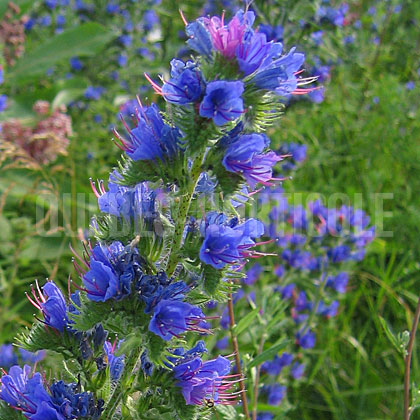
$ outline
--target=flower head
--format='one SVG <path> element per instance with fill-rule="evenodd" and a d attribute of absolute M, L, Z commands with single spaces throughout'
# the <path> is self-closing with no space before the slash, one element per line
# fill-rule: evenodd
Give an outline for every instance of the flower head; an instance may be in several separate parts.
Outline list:
<path fill-rule="evenodd" d="M 227 392 L 232 387 L 233 383 L 226 380 L 231 369 L 231 364 L 229 360 L 222 356 L 220 356 L 216 359 L 204 362 L 198 357 L 175 366 L 173 370 L 177 384 L 182 390 L 183 395 L 187 405 L 202 405 L 206 403 L 206 400 L 210 399 L 216 404 L 223 404 L 227 405 L 236 403 L 236 401 L 231 399 L 233 397 Z"/>
<path fill-rule="evenodd" d="M 166 341 L 170 340 L 173 336 L 177 337 L 184 332 L 188 331 L 207 332 L 199 326 L 205 319 L 204 315 L 200 308 L 181 301 L 166 300 L 162 300 L 155 306 L 153 316 L 149 324 L 149 330 L 158 335 L 164 340 Z"/>
<path fill-rule="evenodd" d="M 212 118 L 215 124 L 219 126 L 223 125 L 230 121 L 237 119 L 244 112 L 243 101 L 241 96 L 244 90 L 244 84 L 240 81 L 214 81 L 207 84 L 204 98 L 200 106 L 200 116 L 208 118 Z"/>
<path fill-rule="evenodd" d="M 114 381 L 118 380 L 121 376 L 124 368 L 124 363 L 125 355 L 117 356 L 115 355 L 115 351 L 118 350 L 123 341 L 121 339 L 117 344 L 117 340 L 115 340 L 114 343 L 108 342 L 110 341 L 105 341 L 104 345 L 104 349 L 106 356 L 111 380 Z"/>
<path fill-rule="evenodd" d="M 274 185 L 270 181 L 272 179 L 272 169 L 275 164 L 283 159 L 271 150 L 264 153 L 262 152 L 269 144 L 269 139 L 263 134 L 257 134 L 255 133 L 242 135 L 235 139 L 228 147 L 222 162 L 227 171 L 243 174 L 242 175 L 252 189 L 258 183 L 268 186 Z"/>
<path fill-rule="evenodd" d="M 208 224 L 205 230 L 205 235 L 203 243 L 200 249 L 200 259 L 205 263 L 211 265 L 215 268 L 221 269 L 228 264 L 234 264 L 243 261 L 247 256 L 252 256 L 252 252 L 248 250 L 257 244 L 253 239 L 261 236 L 264 232 L 264 226 L 260 221 L 253 219 L 248 219 L 243 223 L 232 227 L 223 223 L 212 223 Z"/>

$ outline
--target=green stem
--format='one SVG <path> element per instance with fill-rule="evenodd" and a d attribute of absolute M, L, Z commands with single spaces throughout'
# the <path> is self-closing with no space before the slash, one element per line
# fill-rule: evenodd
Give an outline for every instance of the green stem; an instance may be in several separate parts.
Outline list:
<path fill-rule="evenodd" d="M 194 192 L 197 182 L 202 171 L 202 163 L 204 156 L 204 152 L 203 152 L 197 156 L 193 162 L 190 172 L 190 179 L 187 185 L 186 190 L 182 195 L 180 200 L 176 222 L 172 248 L 170 253 L 166 271 L 169 278 L 173 273 L 178 263 L 178 257 L 181 246 L 185 226 L 185 222 L 190 208 Z"/>
<path fill-rule="evenodd" d="M 132 377 L 137 366 L 140 358 L 141 353 L 140 349 L 132 351 L 124 367 L 124 376 L 118 383 L 114 389 L 110 398 L 105 408 L 103 416 L 105 420 L 112 420 L 114 414 L 123 398 L 125 387 L 126 381 Z"/>

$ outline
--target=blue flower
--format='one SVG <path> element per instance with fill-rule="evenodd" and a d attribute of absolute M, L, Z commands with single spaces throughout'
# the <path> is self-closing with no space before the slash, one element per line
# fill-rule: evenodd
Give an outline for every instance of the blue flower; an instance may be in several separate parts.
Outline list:
<path fill-rule="evenodd" d="M 66 17 L 60 14 L 56 16 L 56 22 L 57 26 L 62 27 L 66 22 Z"/>
<path fill-rule="evenodd" d="M 208 58 L 211 57 L 212 51 L 212 44 L 211 40 L 210 35 L 205 26 L 203 18 L 200 18 L 193 22 L 189 23 L 186 27 L 186 33 L 189 37 L 189 40 L 187 42 L 190 48 L 197 52 L 201 55 Z"/>
<path fill-rule="evenodd" d="M 50 387 L 51 399 L 54 406 L 66 419 L 87 418 L 94 420 L 99 419 L 105 401 L 99 399 L 96 404 L 92 393 L 86 392 L 77 392 L 79 385 L 73 383 L 67 384 L 60 380 L 60 381 L 53 383 Z M 41 419 L 44 420 L 50 417 L 46 417 Z M 55 416 L 50 418 L 55 419 Z"/>
<path fill-rule="evenodd" d="M 125 67 L 127 65 L 128 61 L 128 56 L 124 53 L 120 53 L 117 58 L 117 62 L 120 67 Z"/>
<path fill-rule="evenodd" d="M 201 98 L 204 86 L 204 82 L 201 73 L 197 68 L 196 64 L 190 61 L 186 63 L 177 59 L 173 59 L 171 62 L 171 79 L 165 82 L 162 88 L 162 96 L 169 102 L 182 105 L 197 101 Z"/>
<path fill-rule="evenodd" d="M 350 259 L 351 257 L 351 250 L 349 246 L 345 245 L 339 245 L 337 246 L 332 248 L 328 250 L 328 256 L 334 264 L 335 263 L 342 262 Z"/>
<path fill-rule="evenodd" d="M 253 239 L 261 236 L 264 232 L 264 226 L 260 221 L 253 219 L 248 219 L 243 224 L 232 227 L 223 224 L 215 223 L 209 224 L 205 231 L 205 237 L 200 250 L 200 259 L 205 263 L 211 265 L 215 268 L 221 269 L 228 264 L 234 264 L 240 262 L 253 253 L 248 250 L 256 244 Z"/>
<path fill-rule="evenodd" d="M 96 100 L 100 99 L 100 98 L 105 91 L 105 88 L 104 88 L 100 86 L 94 87 L 95 86 L 90 86 L 85 90 L 84 94 L 85 98 L 91 100 Z"/>
<path fill-rule="evenodd" d="M 12 344 L 4 344 L 0 346 L 0 367 L 4 369 L 7 369 L 12 366 L 16 364 L 17 364 L 18 360 L 17 356 L 14 352 L 14 349 Z"/>
<path fill-rule="evenodd" d="M 258 413 L 256 420 L 272 420 L 274 417 L 274 415 L 268 412 L 261 412 L 263 413 Z"/>
<path fill-rule="evenodd" d="M 0 394 L 0 398 L 12 407 L 21 410 L 25 416 L 31 419 L 41 420 L 48 420 L 49 417 L 42 418 L 38 413 L 44 409 L 43 407 L 52 403 L 50 396 L 44 388 L 41 373 L 36 373 L 30 378 L 32 368 L 26 364 L 23 368 L 17 365 L 11 367 L 7 375 L 2 376 L 1 381 Z M 64 417 L 58 415 L 54 417 L 51 419 L 64 420 Z M 52 406 L 49 407 L 54 410 Z M 46 403 L 44 406 L 42 403 Z"/>
<path fill-rule="evenodd" d="M 312 33 L 311 34 L 311 38 L 314 42 L 315 45 L 318 46 L 322 44 L 323 31 L 321 30 L 317 31 L 316 31 Z"/>
<path fill-rule="evenodd" d="M 86 289 L 88 298 L 94 301 L 105 301 L 112 298 L 120 299 L 131 293 L 131 285 L 141 274 L 141 266 L 143 262 L 136 248 L 124 247 L 120 242 L 116 241 L 107 247 L 105 246 L 97 245 L 93 248 L 88 271 L 82 275 L 82 280 Z M 80 273 L 81 269 L 76 263 L 75 267 Z"/>
<path fill-rule="evenodd" d="M 167 341 L 174 337 L 179 337 L 179 335 L 187 331 L 191 331 L 206 332 L 199 327 L 199 325 L 204 319 L 204 315 L 200 308 L 181 301 L 166 300 L 162 300 L 155 306 L 153 316 L 149 324 L 149 330 L 159 336 L 164 340 Z"/>
<path fill-rule="evenodd" d="M 200 116 L 208 118 L 212 118 L 215 124 L 219 126 L 223 125 L 230 121 L 234 120 L 241 116 L 244 110 L 243 104 L 243 100 L 241 96 L 244 90 L 244 84 L 240 81 L 215 81 L 207 84 L 205 95 L 200 106 Z"/>
<path fill-rule="evenodd" d="M 22 348 L 18 348 L 18 351 L 20 355 L 22 362 L 25 363 L 33 364 L 37 363 L 41 361 L 45 358 L 46 354 L 47 353 L 43 350 L 38 351 L 35 353 L 28 351 Z"/>
<path fill-rule="evenodd" d="M 243 280 L 244 284 L 249 285 L 253 285 L 258 279 L 263 270 L 262 266 L 257 263 L 251 268 L 247 271 L 246 276 Z"/>
<path fill-rule="evenodd" d="M 285 395 L 286 391 L 286 387 L 279 384 L 272 384 L 274 385 L 269 385 L 266 390 L 268 394 L 268 401 L 267 399 L 268 404 L 273 405 L 279 405 L 283 399 Z"/>
<path fill-rule="evenodd" d="M 2 67 L 0 65 L 0 84 L 3 84 L 4 80 L 4 72 Z"/>
<path fill-rule="evenodd" d="M 52 10 L 57 6 L 57 0 L 45 0 L 44 2 L 46 6 Z"/>
<path fill-rule="evenodd" d="M 260 24 L 258 30 L 259 33 L 264 33 L 266 36 L 268 41 L 271 41 L 282 42 L 283 40 L 284 29 L 282 25 L 273 26 L 266 24 Z"/>
<path fill-rule="evenodd" d="M 76 71 L 80 71 L 83 67 L 83 64 L 78 57 L 73 57 L 69 60 L 71 68 Z"/>
<path fill-rule="evenodd" d="M 119 36 L 118 40 L 122 46 L 127 47 L 129 47 L 132 43 L 132 39 L 131 35 L 126 34 Z"/>
<path fill-rule="evenodd" d="M 326 287 L 328 287 L 332 288 L 338 292 L 339 293 L 345 293 L 349 277 L 348 273 L 344 272 L 341 272 L 334 277 L 328 277 L 326 283 Z"/>
<path fill-rule="evenodd" d="M 0 112 L 3 112 L 7 107 L 7 102 L 8 98 L 7 95 L 3 94 L 1 94 L 0 97 Z"/>
<path fill-rule="evenodd" d="M 115 14 L 119 12 L 120 10 L 120 6 L 117 4 L 111 1 L 106 6 L 106 12 L 110 14 Z"/>
<path fill-rule="evenodd" d="M 137 126 L 133 129 L 129 131 L 129 140 L 120 139 L 122 143 L 122 146 L 128 156 L 135 161 L 142 160 L 159 160 L 163 161 L 171 158 L 181 149 L 181 133 L 177 128 L 169 126 L 164 122 L 157 106 L 154 104 L 145 108 L 141 107 L 140 112 L 137 112 Z"/>
<path fill-rule="evenodd" d="M 317 313 L 328 318 L 330 318 L 336 316 L 338 309 L 339 305 L 339 301 L 333 301 L 330 305 L 326 305 L 325 303 L 321 301 L 318 306 L 317 311 Z"/>
<path fill-rule="evenodd" d="M 303 375 L 305 366 L 304 364 L 301 364 L 297 362 L 296 362 L 292 365 L 291 370 L 291 374 L 294 379 L 298 379 Z"/>
<path fill-rule="evenodd" d="M 282 158 L 272 151 L 262 152 L 269 144 L 269 139 L 263 134 L 257 134 L 255 133 L 242 135 L 235 139 L 228 147 L 222 162 L 227 171 L 241 174 L 245 179 L 252 189 L 258 183 L 268 186 L 272 186 L 272 169 L 275 164 L 282 159 Z"/>
<path fill-rule="evenodd" d="M 149 359 L 147 350 L 145 350 L 141 355 L 141 368 L 145 374 L 145 375 L 150 376 L 152 375 L 154 367 L 152 362 Z"/>
<path fill-rule="evenodd" d="M 314 347 L 316 339 L 314 334 L 309 331 L 302 335 L 301 331 L 296 334 L 296 340 L 298 345 L 305 349 L 309 349 Z"/>
<path fill-rule="evenodd" d="M 197 357 L 192 360 L 189 360 L 174 367 L 173 372 L 178 385 L 181 389 L 187 405 L 202 405 L 206 399 L 211 399 L 216 404 L 222 403 L 226 401 L 232 402 L 227 392 L 232 384 L 226 381 L 226 377 L 230 372 L 231 368 L 231 364 L 229 360 L 222 356 L 218 356 L 218 358 L 210 361 L 203 362 L 201 358 Z"/>
<path fill-rule="evenodd" d="M 30 416 L 30 420 L 66 420 L 66 418 L 61 415 L 57 410 L 55 407 L 54 407 L 48 402 L 42 401 L 37 407 L 36 413 Z"/>
<path fill-rule="evenodd" d="M 115 340 L 113 344 L 105 340 L 104 347 L 105 352 L 109 368 L 110 377 L 112 381 L 117 381 L 121 376 L 123 372 L 124 368 L 124 363 L 125 355 L 117 356 L 114 354 L 116 350 L 118 350 L 123 341 L 122 339 L 117 343 Z"/>
<path fill-rule="evenodd" d="M 159 23 L 159 18 L 155 11 L 152 9 L 148 10 L 145 11 L 143 18 L 143 26 L 145 31 L 148 32 L 158 23 Z"/>
<path fill-rule="evenodd" d="M 257 87 L 271 91 L 278 95 L 286 98 L 296 91 L 299 83 L 295 73 L 297 72 L 303 63 L 305 58 L 304 54 L 295 52 L 295 48 L 292 48 L 287 55 L 275 59 L 267 63 L 259 68 L 256 74 L 252 79 L 252 81 Z"/>
<path fill-rule="evenodd" d="M 290 354 L 285 352 L 281 356 L 277 356 L 277 354 L 271 361 L 267 361 L 262 364 L 261 369 L 270 375 L 276 376 L 280 374 L 283 368 L 291 364 L 293 360 L 293 355 Z"/>
<path fill-rule="evenodd" d="M 38 23 L 42 26 L 47 26 L 51 25 L 51 16 L 49 15 L 44 15 L 38 19 Z"/>

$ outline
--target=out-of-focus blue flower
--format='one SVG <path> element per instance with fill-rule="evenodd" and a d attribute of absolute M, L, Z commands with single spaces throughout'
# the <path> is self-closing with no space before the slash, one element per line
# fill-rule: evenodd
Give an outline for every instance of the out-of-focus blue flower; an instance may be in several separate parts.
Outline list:
<path fill-rule="evenodd" d="M 323 32 L 322 30 L 318 30 L 320 31 L 316 31 L 312 33 L 311 34 L 311 38 L 316 46 L 318 46 L 322 44 Z"/>
<path fill-rule="evenodd" d="M 321 301 L 318 306 L 317 311 L 317 313 L 328 318 L 330 318 L 336 316 L 338 309 L 339 305 L 339 301 L 333 301 L 330 305 L 326 305 L 325 303 Z"/>
<path fill-rule="evenodd" d="M 323 102 L 324 100 L 324 95 L 325 91 L 324 87 L 319 88 L 312 91 L 307 93 L 310 100 L 314 103 L 318 104 Z"/>
<path fill-rule="evenodd" d="M 268 41 L 282 42 L 283 40 L 284 29 L 282 25 L 273 26 L 266 24 L 260 24 L 258 28 L 258 32 L 263 33 L 266 35 Z"/>
<path fill-rule="evenodd" d="M 57 0 L 45 0 L 44 2 L 46 6 L 52 10 L 57 6 Z"/>
<path fill-rule="evenodd" d="M 338 8 L 328 7 L 322 6 L 317 9 L 316 14 L 316 18 L 321 22 L 327 22 L 339 27 L 342 27 L 345 23 L 345 16 L 349 8 L 347 4 L 343 2 Z"/>
<path fill-rule="evenodd" d="M 268 412 L 260 412 L 262 413 L 258 413 L 256 420 L 273 420 L 274 416 L 274 415 Z"/>
<path fill-rule="evenodd" d="M 64 15 L 62 15 L 60 14 L 56 16 L 56 25 L 60 27 L 65 25 L 66 21 L 66 19 Z"/>
<path fill-rule="evenodd" d="M 409 81 L 405 84 L 405 88 L 408 90 L 413 90 L 415 88 L 415 84 L 414 81 Z"/>
<path fill-rule="evenodd" d="M 220 350 L 223 350 L 227 348 L 229 344 L 229 341 L 228 337 L 224 337 L 216 342 L 216 348 Z"/>
<path fill-rule="evenodd" d="M 293 355 L 290 354 L 285 352 L 280 356 L 275 356 L 273 360 L 264 362 L 261 367 L 262 370 L 270 375 L 276 376 L 279 375 L 283 368 L 290 365 L 292 363 L 293 359 Z"/>
<path fill-rule="evenodd" d="M 296 335 L 296 340 L 298 345 L 305 349 L 309 349 L 314 347 L 316 339 L 315 334 L 309 331 L 304 334 L 303 334 L 299 331 Z"/>
<path fill-rule="evenodd" d="M 244 284 L 249 285 L 253 285 L 258 279 L 263 270 L 263 267 L 257 263 L 258 264 L 255 264 L 247 271 L 246 276 L 243 280 Z"/>
<path fill-rule="evenodd" d="M 349 277 L 347 272 L 341 272 L 334 277 L 328 277 L 326 283 L 326 287 L 328 287 L 332 288 L 338 292 L 339 293 L 345 293 Z"/>
<path fill-rule="evenodd" d="M 297 165 L 302 162 L 306 159 L 307 151 L 307 145 L 303 144 L 291 143 L 283 143 L 277 151 L 280 155 L 284 155 L 288 157 L 283 161 L 281 166 L 283 171 L 290 171 L 295 169 Z"/>
<path fill-rule="evenodd" d="M 120 340 L 117 345 L 116 339 L 112 345 L 110 341 L 105 341 L 104 345 L 104 349 L 107 359 L 109 369 L 110 377 L 112 381 L 117 381 L 121 376 L 123 372 L 124 368 L 124 361 L 125 357 L 124 355 L 118 356 L 115 355 L 116 349 L 117 351 L 124 340 Z"/>
<path fill-rule="evenodd" d="M 7 95 L 3 94 L 1 94 L 0 97 L 0 112 L 3 112 L 7 107 L 7 103 L 8 99 Z"/>
<path fill-rule="evenodd" d="M 41 361 L 45 358 L 46 354 L 47 353 L 43 350 L 38 351 L 35 353 L 28 351 L 22 348 L 18 348 L 18 351 L 20 355 L 21 359 L 23 363 L 33 364 L 37 363 Z"/>
<path fill-rule="evenodd" d="M 132 36 L 127 34 L 126 34 L 119 36 L 118 40 L 121 45 L 125 47 L 129 47 L 132 43 Z"/>
<path fill-rule="evenodd" d="M 243 104 L 243 100 L 241 96 L 244 90 L 244 84 L 240 81 L 215 81 L 207 84 L 204 98 L 200 106 L 200 116 L 208 118 L 212 118 L 215 124 L 219 126 L 223 125 L 230 121 L 234 120 L 241 116 L 244 110 Z"/>
<path fill-rule="evenodd" d="M 196 64 L 190 61 L 186 63 L 177 59 L 173 59 L 171 62 L 171 78 L 169 81 L 165 81 L 162 87 L 162 96 L 169 102 L 182 105 L 197 101 L 201 98 L 205 84 L 200 71 L 197 68 Z"/>
<path fill-rule="evenodd" d="M 204 362 L 198 357 L 175 366 L 173 370 L 176 381 L 181 390 L 187 405 L 202 405 L 205 398 L 212 399 L 216 405 L 225 401 L 232 401 L 227 393 L 229 388 L 225 377 L 230 373 L 231 367 L 230 361 L 222 356 L 220 356 L 216 359 Z"/>
<path fill-rule="evenodd" d="M 90 86 L 85 90 L 84 94 L 85 98 L 91 100 L 99 100 L 102 95 L 105 91 L 105 88 L 100 86 Z"/>
<path fill-rule="evenodd" d="M 260 221 L 253 219 L 248 219 L 242 224 L 231 227 L 227 225 L 218 223 L 212 223 L 207 226 L 205 230 L 205 237 L 202 245 L 200 249 L 200 259 L 205 263 L 211 265 L 215 268 L 221 269 L 228 264 L 234 264 L 241 261 L 250 254 L 249 249 L 257 244 L 253 239 L 262 236 L 264 232 L 264 226 Z"/>
<path fill-rule="evenodd" d="M 328 255 L 331 260 L 333 263 L 337 263 L 342 262 L 351 258 L 351 250 L 349 246 L 345 245 L 339 245 L 337 246 L 332 248 L 328 250 Z"/>
<path fill-rule="evenodd" d="M 73 57 L 69 60 L 71 68 L 76 71 L 80 71 L 83 67 L 83 63 L 81 61 L 78 57 Z"/>
<path fill-rule="evenodd" d="M 112 1 L 110 1 L 106 6 L 106 12 L 110 14 L 115 14 L 119 12 L 120 10 L 120 6 L 116 3 Z"/>
<path fill-rule="evenodd" d="M 38 19 L 38 24 L 42 26 L 47 26 L 51 25 L 51 22 L 52 20 L 50 15 L 44 15 Z"/>
<path fill-rule="evenodd" d="M 200 308 L 181 301 L 166 300 L 162 300 L 155 306 L 153 316 L 149 324 L 149 330 L 159 336 L 164 340 L 167 341 L 174 337 L 179 337 L 183 332 L 190 331 L 204 332 L 199 325 L 204 319 L 204 315 Z"/>
<path fill-rule="evenodd" d="M 149 359 L 147 350 L 145 350 L 141 355 L 141 368 L 145 374 L 145 375 L 150 376 L 152 375 L 154 367 L 152 362 Z"/>
<path fill-rule="evenodd" d="M 145 31 L 148 32 L 152 30 L 155 25 L 159 23 L 159 18 L 155 11 L 153 9 L 149 9 L 144 13 L 143 20 L 143 26 Z"/>
<path fill-rule="evenodd" d="M 344 36 L 343 42 L 348 45 L 349 44 L 353 44 L 355 40 L 355 36 L 353 35 L 349 35 L 345 37 Z"/>
<path fill-rule="evenodd" d="M 124 53 L 122 53 L 117 56 L 117 62 L 120 67 L 125 67 L 127 65 L 128 61 L 128 56 Z"/>
<path fill-rule="evenodd" d="M 31 18 L 30 18 L 24 23 L 24 27 L 26 31 L 30 31 L 34 26 L 36 23 L 35 19 Z"/>
<path fill-rule="evenodd" d="M 9 368 L 14 365 L 18 363 L 18 359 L 16 353 L 15 355 L 14 349 L 12 344 L 4 344 L 0 346 L 0 367 L 7 370 Z"/>
<path fill-rule="evenodd" d="M 267 399 L 268 404 L 273 405 L 279 405 L 283 399 L 285 395 L 286 391 L 286 387 L 279 384 L 272 384 L 274 385 L 269 385 L 267 390 L 266 391 L 268 394 L 268 401 Z"/>
<path fill-rule="evenodd" d="M 303 364 L 301 364 L 297 362 L 296 362 L 292 365 L 291 370 L 291 374 L 294 379 L 298 379 L 303 376 L 305 365 Z"/>
<path fill-rule="evenodd" d="M 274 152 L 270 150 L 264 153 L 262 152 L 269 144 L 269 138 L 263 134 L 255 134 L 247 134 L 240 136 L 231 143 L 228 147 L 222 162 L 224 167 L 229 171 L 241 174 L 245 179 L 252 189 L 258 183 L 268 186 L 274 185 L 270 181 L 272 179 L 272 169 L 275 164 L 282 159 Z"/>

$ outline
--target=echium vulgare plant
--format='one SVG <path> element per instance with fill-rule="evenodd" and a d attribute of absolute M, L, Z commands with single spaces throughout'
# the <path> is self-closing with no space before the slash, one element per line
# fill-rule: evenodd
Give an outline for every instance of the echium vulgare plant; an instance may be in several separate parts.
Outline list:
<path fill-rule="evenodd" d="M 260 186 L 270 186 L 278 180 L 273 176 L 273 166 L 283 158 L 269 148 L 270 140 L 263 132 L 281 116 L 282 100 L 293 94 L 305 93 L 308 89 L 300 87 L 314 80 L 299 77 L 304 55 L 292 49 L 284 54 L 280 43 L 268 42 L 265 35 L 253 30 L 254 13 L 240 10 L 228 23 L 221 17 L 201 18 L 190 23 L 185 20 L 188 46 L 198 54 L 188 62 L 172 59 L 170 78 L 158 83 L 146 76 L 167 104 L 163 112 L 154 104 L 143 106 L 139 99 L 134 115 L 124 122 L 126 134 L 115 131 L 115 143 L 124 152 L 121 160 L 109 177 L 108 183 L 90 181 L 101 211 L 91 222 L 92 238 L 74 251 L 74 266 L 79 280 L 68 278 L 68 291 L 65 295 L 53 281 L 34 285 L 27 296 L 40 313 L 31 330 L 19 336 L 17 341 L 27 351 L 47 350 L 62 355 L 62 370 L 54 375 L 38 372 L 28 366 L 11 366 L 1 379 L 1 418 L 23 417 L 34 420 L 95 419 L 202 419 L 215 415 L 229 418 L 250 417 L 235 329 L 232 294 L 240 285 L 242 269 L 249 259 L 266 255 L 255 248 L 268 241 L 256 242 L 266 231 L 261 221 L 241 216 L 238 209 L 246 207 Z M 233 354 L 206 358 L 207 349 L 201 338 L 213 332 L 204 306 L 211 301 L 228 302 Z"/>

